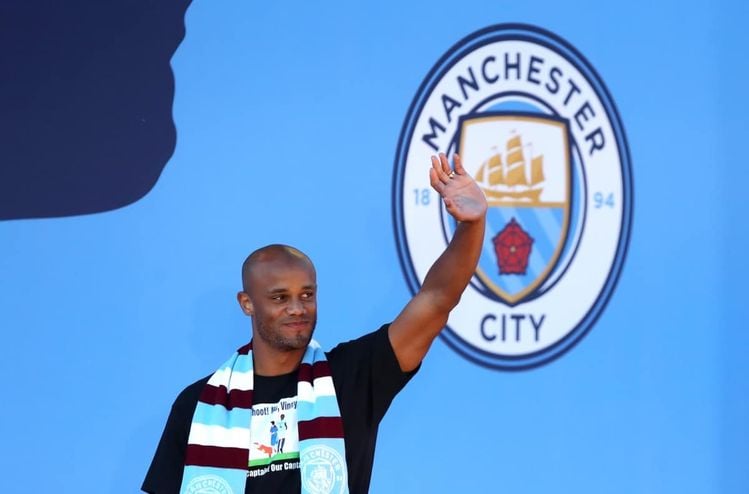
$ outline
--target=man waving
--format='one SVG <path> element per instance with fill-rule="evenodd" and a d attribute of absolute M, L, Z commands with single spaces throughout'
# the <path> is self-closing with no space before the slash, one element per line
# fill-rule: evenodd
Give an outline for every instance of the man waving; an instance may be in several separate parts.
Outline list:
<path fill-rule="evenodd" d="M 482 191 L 465 171 L 457 154 L 452 169 L 446 156 L 432 157 L 429 182 L 442 198 L 448 213 L 459 222 L 450 244 L 431 267 L 419 292 L 409 301 L 394 321 L 368 334 L 324 352 L 312 338 L 317 318 L 317 288 L 315 266 L 305 254 L 290 246 L 276 244 L 263 247 L 249 255 L 242 266 L 242 290 L 236 296 L 242 311 L 252 318 L 252 338 L 212 374 L 187 387 L 176 399 L 142 488 L 145 492 L 190 494 L 209 493 L 368 493 L 378 426 L 392 400 L 413 375 L 468 284 L 476 268 L 483 242 L 487 204 Z M 284 428 L 280 445 L 267 432 L 282 422 Z"/>

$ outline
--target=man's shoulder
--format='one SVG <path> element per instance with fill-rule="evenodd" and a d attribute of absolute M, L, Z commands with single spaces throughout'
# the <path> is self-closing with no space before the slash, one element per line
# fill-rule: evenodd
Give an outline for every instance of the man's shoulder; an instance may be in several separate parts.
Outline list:
<path fill-rule="evenodd" d="M 198 401 L 203 389 L 212 375 L 211 373 L 184 388 L 178 395 L 173 404 L 173 408 L 183 409 L 188 408 L 194 408 Z"/>
<path fill-rule="evenodd" d="M 330 359 L 335 359 L 339 354 L 362 351 L 373 346 L 386 344 L 389 345 L 388 329 L 390 324 L 386 323 L 376 330 L 351 340 L 339 343 L 325 354 Z"/>

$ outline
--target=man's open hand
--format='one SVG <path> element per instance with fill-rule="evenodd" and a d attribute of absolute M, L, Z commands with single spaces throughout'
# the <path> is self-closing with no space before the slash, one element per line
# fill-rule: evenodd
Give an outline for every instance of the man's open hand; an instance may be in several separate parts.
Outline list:
<path fill-rule="evenodd" d="M 457 220 L 463 222 L 471 222 L 484 219 L 487 208 L 487 203 L 484 195 L 473 178 L 469 176 L 463 167 L 459 154 L 454 154 L 454 172 L 451 168 L 445 154 L 441 153 L 439 157 L 435 156 L 431 157 L 432 167 L 430 171 L 430 184 L 440 195 L 443 199 L 448 212 Z"/>

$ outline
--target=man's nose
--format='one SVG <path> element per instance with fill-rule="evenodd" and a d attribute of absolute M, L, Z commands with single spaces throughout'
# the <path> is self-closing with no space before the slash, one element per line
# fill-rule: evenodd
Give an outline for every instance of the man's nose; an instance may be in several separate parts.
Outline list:
<path fill-rule="evenodd" d="M 287 312 L 291 315 L 298 315 L 304 313 L 305 308 L 301 300 L 294 298 L 292 298 L 289 302 L 287 306 Z"/>

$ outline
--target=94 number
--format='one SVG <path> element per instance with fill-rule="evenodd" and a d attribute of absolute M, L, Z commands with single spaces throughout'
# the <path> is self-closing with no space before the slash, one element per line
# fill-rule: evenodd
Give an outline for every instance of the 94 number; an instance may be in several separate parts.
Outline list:
<path fill-rule="evenodd" d="M 615 204 L 614 195 L 613 193 L 605 194 L 601 192 L 596 192 L 593 197 L 594 202 L 594 206 L 597 210 L 604 207 L 613 208 Z"/>

